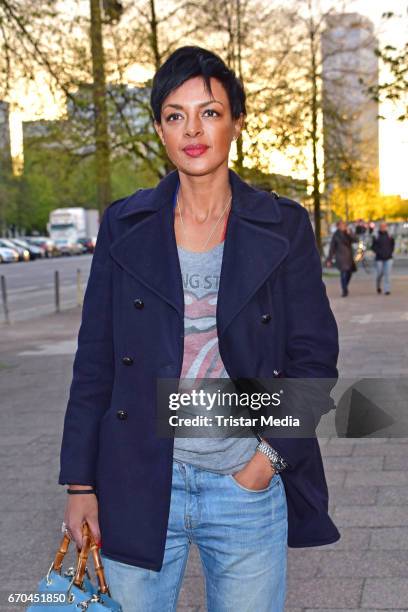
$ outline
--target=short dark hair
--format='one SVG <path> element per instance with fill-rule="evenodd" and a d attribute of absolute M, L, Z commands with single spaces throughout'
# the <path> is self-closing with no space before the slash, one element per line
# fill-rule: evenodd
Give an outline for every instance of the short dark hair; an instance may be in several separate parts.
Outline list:
<path fill-rule="evenodd" d="M 238 119 L 242 112 L 246 116 L 245 93 L 242 82 L 217 54 L 198 46 L 183 46 L 175 50 L 160 67 L 154 76 L 150 98 L 150 102 L 154 118 L 157 122 L 161 123 L 161 107 L 166 97 L 174 90 L 192 77 L 203 76 L 207 90 L 212 94 L 210 83 L 210 77 L 218 79 L 226 90 L 229 100 L 232 118 Z"/>

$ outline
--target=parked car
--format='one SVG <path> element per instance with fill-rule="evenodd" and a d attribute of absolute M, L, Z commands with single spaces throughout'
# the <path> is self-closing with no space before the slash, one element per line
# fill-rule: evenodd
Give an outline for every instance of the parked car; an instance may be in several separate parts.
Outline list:
<path fill-rule="evenodd" d="M 27 261 L 30 259 L 30 255 L 29 251 L 25 248 L 22 247 L 15 244 L 10 240 L 6 238 L 0 238 L 0 246 L 14 250 L 18 253 L 18 260 L 21 261 Z"/>
<path fill-rule="evenodd" d="M 9 240 L 13 243 L 20 247 L 22 247 L 29 251 L 30 259 L 33 260 L 40 258 L 45 258 L 45 253 L 43 249 L 33 244 L 30 244 L 25 240 L 21 238 L 10 238 Z"/>
<path fill-rule="evenodd" d="M 86 250 L 85 252 L 88 253 L 93 253 L 94 251 L 95 246 L 96 242 L 96 238 L 92 237 L 85 237 L 83 238 L 79 238 L 77 242 L 84 246 Z"/>
<path fill-rule="evenodd" d="M 59 239 L 55 239 L 55 244 L 58 249 L 62 255 L 79 255 L 85 252 L 85 247 L 78 242 L 74 242 L 64 238 Z"/>
<path fill-rule="evenodd" d="M 5 247 L 0 246 L 0 263 L 9 263 L 16 262 L 19 260 L 19 256 L 17 251 L 16 250 Z"/>
<path fill-rule="evenodd" d="M 45 257 L 51 257 L 61 255 L 53 240 L 48 237 L 44 236 L 24 236 L 24 238 L 28 243 L 40 247 L 44 251 Z"/>

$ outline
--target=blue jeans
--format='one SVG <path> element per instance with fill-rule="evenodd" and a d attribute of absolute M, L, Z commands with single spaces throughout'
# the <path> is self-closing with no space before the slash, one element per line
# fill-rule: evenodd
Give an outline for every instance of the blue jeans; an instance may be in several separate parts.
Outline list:
<path fill-rule="evenodd" d="M 348 285 L 350 281 L 352 275 L 352 271 L 350 270 L 343 270 L 345 271 L 340 271 L 340 281 L 343 294 L 348 292 Z"/>
<path fill-rule="evenodd" d="M 376 260 L 376 285 L 377 289 L 381 287 L 381 282 L 384 278 L 384 292 L 390 292 L 390 277 L 392 266 L 393 259 L 391 258 L 387 260 Z"/>
<path fill-rule="evenodd" d="M 287 503 L 283 482 L 280 474 L 275 474 L 266 489 L 252 490 L 241 486 L 232 475 L 219 474 L 197 468 L 190 464 L 173 460 L 173 476 L 169 520 L 163 565 L 160 572 L 130 565 L 101 556 L 112 597 L 121 604 L 124 612 L 175 612 L 191 542 L 197 545 L 204 571 L 208 612 L 283 612 L 286 594 L 287 544 Z"/>

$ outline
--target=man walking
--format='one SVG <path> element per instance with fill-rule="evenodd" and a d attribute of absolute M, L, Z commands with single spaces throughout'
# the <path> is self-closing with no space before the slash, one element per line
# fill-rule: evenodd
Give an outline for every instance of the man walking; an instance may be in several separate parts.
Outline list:
<path fill-rule="evenodd" d="M 378 235 L 373 237 L 371 248 L 375 253 L 376 257 L 376 283 L 377 293 L 382 293 L 381 283 L 384 278 L 384 291 L 385 295 L 390 295 L 390 280 L 393 258 L 393 252 L 395 244 L 394 238 L 388 233 L 386 222 L 382 222 L 379 227 Z"/>

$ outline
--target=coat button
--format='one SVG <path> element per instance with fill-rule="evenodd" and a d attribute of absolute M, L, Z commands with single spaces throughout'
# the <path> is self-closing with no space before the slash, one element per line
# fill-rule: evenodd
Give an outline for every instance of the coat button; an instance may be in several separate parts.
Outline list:
<path fill-rule="evenodd" d="M 142 299 L 138 298 L 136 298 L 133 303 L 135 308 L 142 309 L 144 307 L 144 303 Z"/>
<path fill-rule="evenodd" d="M 268 323 L 271 319 L 271 314 L 269 313 L 265 313 L 267 314 L 263 314 L 261 318 L 263 324 L 264 323 Z"/>
<path fill-rule="evenodd" d="M 128 356 L 124 356 L 123 358 L 122 356 L 122 363 L 125 365 L 132 365 L 134 360 L 133 359 L 133 358 Z"/>
<path fill-rule="evenodd" d="M 117 413 L 117 417 L 119 420 L 123 420 L 127 419 L 128 413 L 126 411 L 122 410 L 118 410 Z"/>

